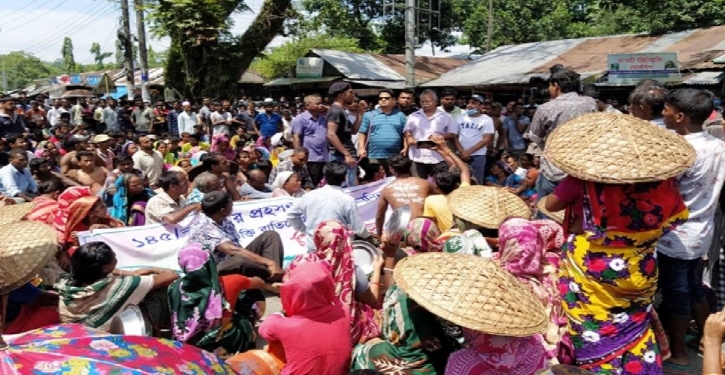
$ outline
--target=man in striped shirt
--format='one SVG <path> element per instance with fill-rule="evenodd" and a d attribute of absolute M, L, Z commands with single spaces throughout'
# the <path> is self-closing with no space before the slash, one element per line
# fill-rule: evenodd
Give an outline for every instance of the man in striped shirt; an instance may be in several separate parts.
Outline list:
<path fill-rule="evenodd" d="M 403 129 L 405 128 L 406 118 L 405 114 L 395 107 L 394 96 L 391 90 L 387 89 L 382 89 L 379 94 L 379 108 L 368 113 L 364 116 L 358 133 L 359 145 L 358 155 L 362 158 L 366 156 L 371 159 L 375 159 L 384 169 L 387 176 L 391 173 L 388 166 L 388 158 L 394 155 L 402 153 L 403 148 Z"/>

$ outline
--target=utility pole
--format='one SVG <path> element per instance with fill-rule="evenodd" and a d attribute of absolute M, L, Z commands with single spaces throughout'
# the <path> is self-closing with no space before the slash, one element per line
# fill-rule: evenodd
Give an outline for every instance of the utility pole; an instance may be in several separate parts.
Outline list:
<path fill-rule="evenodd" d="M 493 10 L 494 0 L 489 0 L 488 19 L 487 45 L 487 51 L 485 52 L 490 52 L 492 48 L 492 44 L 493 24 Z"/>
<path fill-rule="evenodd" d="M 120 0 L 122 15 L 122 30 L 119 34 L 119 38 L 122 42 L 124 54 L 124 69 L 126 76 L 127 99 L 132 101 L 135 89 L 134 66 L 133 61 L 133 47 L 131 37 L 128 0 Z"/>
<path fill-rule="evenodd" d="M 5 60 L 3 59 L 2 73 L 3 75 L 3 92 L 6 93 L 7 93 L 8 90 L 7 79 L 5 64 Z"/>
<path fill-rule="evenodd" d="M 406 66 L 406 87 L 411 88 L 415 87 L 415 33 L 416 27 L 415 23 L 416 17 L 416 0 L 406 0 L 405 5 L 405 34 Z"/>
<path fill-rule="evenodd" d="M 134 0 L 134 6 L 136 11 L 137 35 L 139 46 L 139 65 L 141 73 L 141 80 L 142 98 L 144 102 L 150 102 L 151 100 L 149 88 L 148 65 L 148 59 L 146 41 L 145 23 L 143 10 L 143 0 Z"/>

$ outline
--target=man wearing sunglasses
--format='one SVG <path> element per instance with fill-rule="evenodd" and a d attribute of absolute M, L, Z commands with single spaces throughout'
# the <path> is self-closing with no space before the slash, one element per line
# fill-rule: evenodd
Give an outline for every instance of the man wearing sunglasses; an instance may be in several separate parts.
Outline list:
<path fill-rule="evenodd" d="M 388 158 L 397 154 L 407 155 L 408 151 L 406 147 L 404 147 L 403 132 L 406 122 L 406 118 L 405 114 L 395 107 L 394 95 L 392 91 L 388 89 L 382 89 L 378 96 L 379 108 L 365 114 L 358 132 L 359 146 L 358 154 L 361 159 L 367 156 L 368 158 L 373 159 L 384 168 L 386 175 L 390 176 L 391 172 L 388 163 Z"/>

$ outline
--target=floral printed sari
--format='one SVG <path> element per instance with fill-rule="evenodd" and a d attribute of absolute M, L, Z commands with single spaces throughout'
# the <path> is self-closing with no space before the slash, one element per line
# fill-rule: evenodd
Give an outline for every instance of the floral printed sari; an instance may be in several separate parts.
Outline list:
<path fill-rule="evenodd" d="M 179 252 L 179 263 L 185 274 L 170 285 L 168 291 L 169 304 L 172 312 L 172 330 L 174 339 L 190 344 L 214 353 L 223 358 L 254 348 L 256 338 L 253 329 L 253 320 L 243 314 L 232 312 L 232 307 L 225 299 L 225 293 L 216 269 L 214 258 L 198 244 L 192 243 Z M 243 292 L 238 298 L 243 298 Z"/>
<path fill-rule="evenodd" d="M 655 255 L 657 240 L 687 219 L 689 214 L 673 178 L 662 182 L 621 185 L 612 185 L 584 182 L 581 197 L 583 204 L 582 218 L 584 234 L 571 234 L 563 249 L 559 277 L 559 286 L 564 310 L 569 319 L 569 330 L 574 348 L 577 365 L 592 372 L 603 374 L 625 373 L 630 374 L 658 374 L 662 372 L 660 349 L 652 325 L 652 300 L 657 287 L 658 272 Z M 572 214 L 570 205 L 567 209 L 567 219 Z"/>
<path fill-rule="evenodd" d="M 437 240 L 440 235 L 440 231 L 433 220 L 426 218 L 417 218 L 410 221 L 405 232 L 403 240 L 405 247 L 402 249 L 409 255 L 413 255 L 422 252 L 442 252 L 442 244 Z"/>
<path fill-rule="evenodd" d="M 452 350 L 446 344 L 445 335 L 435 316 L 420 306 L 394 284 L 386 293 L 383 312 L 383 335 L 384 341 L 374 340 L 367 343 L 358 345 L 353 351 L 352 370 L 372 369 L 387 375 L 417 375 L 442 373 L 445 367 L 447 358 Z"/>
<path fill-rule="evenodd" d="M 335 286 L 335 293 L 339 303 L 344 307 L 350 316 L 352 343 L 361 343 L 380 335 L 380 330 L 373 308 L 356 300 L 354 289 L 356 280 L 352 252 L 351 233 L 340 221 L 324 221 L 315 229 L 314 242 L 317 249 L 315 253 L 306 254 L 297 256 L 291 263 L 285 275 L 285 282 L 289 277 L 289 271 L 293 270 L 297 265 L 306 262 L 324 262 L 330 268 Z"/>

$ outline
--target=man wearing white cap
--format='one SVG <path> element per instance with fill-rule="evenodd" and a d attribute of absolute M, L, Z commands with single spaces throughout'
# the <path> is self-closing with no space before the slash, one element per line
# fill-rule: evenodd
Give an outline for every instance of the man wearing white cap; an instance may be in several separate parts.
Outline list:
<path fill-rule="evenodd" d="M 191 111 L 191 105 L 187 100 L 182 103 L 183 112 L 178 116 L 178 125 L 179 133 L 181 134 L 185 133 L 192 134 L 194 133 L 194 125 L 197 125 L 197 117 L 195 113 Z"/>
<path fill-rule="evenodd" d="M 106 168 L 110 171 L 114 169 L 113 162 L 115 158 L 114 152 L 109 149 L 109 145 L 110 137 L 106 134 L 98 134 L 93 138 L 92 143 L 96 145 L 96 153 L 99 158 L 103 161 Z"/>

